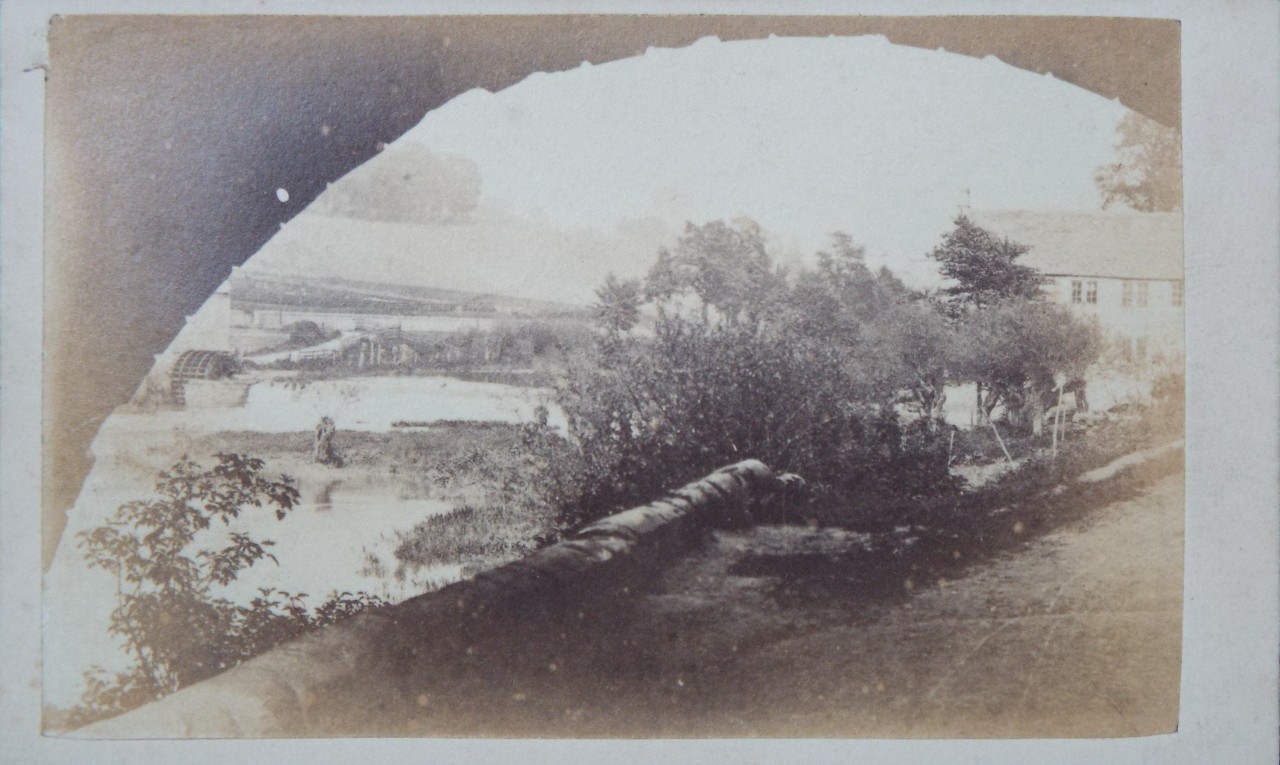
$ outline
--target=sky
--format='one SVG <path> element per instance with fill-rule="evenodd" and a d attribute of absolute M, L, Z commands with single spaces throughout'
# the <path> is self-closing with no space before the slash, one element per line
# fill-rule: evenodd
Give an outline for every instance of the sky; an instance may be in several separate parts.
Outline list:
<path fill-rule="evenodd" d="M 248 263 L 254 267 L 392 279 L 585 303 L 606 273 L 641 276 L 662 244 L 671 244 L 684 223 L 748 217 L 760 222 L 781 259 L 796 261 L 827 245 L 833 232 L 842 230 L 867 247 L 872 265 L 885 264 L 916 286 L 936 286 L 936 267 L 927 256 L 964 204 L 979 209 L 1100 210 L 1094 168 L 1114 160 L 1115 128 L 1126 107 L 1066 82 L 987 59 L 895 45 L 878 36 L 729 41 L 709 37 L 680 49 L 649 48 L 642 56 L 555 73 L 536 73 L 497 93 L 474 88 L 432 111 L 388 149 L 326 193 L 375 174 L 395 182 L 410 150 L 468 159 L 480 169 L 481 203 L 469 222 L 409 224 L 336 219 L 331 214 L 305 210 Z"/>

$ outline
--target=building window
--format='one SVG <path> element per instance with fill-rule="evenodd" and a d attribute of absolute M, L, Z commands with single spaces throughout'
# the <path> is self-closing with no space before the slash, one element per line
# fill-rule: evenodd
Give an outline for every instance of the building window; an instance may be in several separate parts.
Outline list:
<path fill-rule="evenodd" d="M 1148 354 L 1148 339 L 1145 337 L 1138 337 L 1135 341 L 1135 355 L 1138 361 L 1146 361 Z"/>
<path fill-rule="evenodd" d="M 1137 285 L 1137 307 L 1146 307 L 1148 304 L 1149 289 L 1148 288 L 1148 282 L 1144 281 L 1140 281 Z"/>
<path fill-rule="evenodd" d="M 1172 306 L 1179 307 L 1183 306 L 1184 294 L 1184 283 L 1181 281 L 1174 281 L 1172 284 Z"/>
<path fill-rule="evenodd" d="M 1071 284 L 1071 302 L 1074 304 L 1078 304 L 1082 302 L 1083 284 L 1081 280 L 1073 280 Z"/>
<path fill-rule="evenodd" d="M 1127 308 L 1131 307 L 1133 303 L 1133 283 L 1129 281 L 1124 281 L 1122 284 L 1122 307 Z"/>
<path fill-rule="evenodd" d="M 1098 300 L 1098 281 L 1089 281 L 1087 284 L 1085 299 L 1088 304 L 1097 304 Z"/>

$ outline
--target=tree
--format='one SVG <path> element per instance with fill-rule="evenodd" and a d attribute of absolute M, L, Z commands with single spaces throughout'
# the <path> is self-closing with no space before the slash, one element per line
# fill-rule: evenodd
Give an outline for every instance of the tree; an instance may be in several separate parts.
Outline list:
<path fill-rule="evenodd" d="M 218 595 L 217 589 L 230 583 L 244 570 L 265 559 L 277 560 L 268 550 L 273 543 L 232 527 L 242 513 L 266 510 L 282 521 L 300 498 L 294 483 L 287 476 L 274 480 L 264 477 L 262 460 L 239 454 L 219 453 L 216 465 L 207 470 L 185 457 L 158 476 L 155 499 L 130 501 L 120 506 L 104 525 L 78 534 L 89 566 L 110 572 L 116 580 L 116 602 L 110 618 L 110 633 L 121 639 L 133 663 L 128 672 L 112 674 L 96 669 L 88 674 L 84 706 L 72 715 L 72 724 L 81 724 L 138 706 L 217 673 L 303 631 L 382 603 L 378 598 L 362 593 L 338 593 L 311 612 L 304 596 L 266 589 L 246 607 Z"/>
<path fill-rule="evenodd" d="M 663 247 L 659 251 L 657 259 L 645 277 L 643 287 L 643 297 L 645 301 L 653 303 L 657 309 L 659 323 L 666 321 L 666 308 L 669 302 L 684 292 L 689 286 L 689 276 L 681 271 L 681 267 L 668 248 Z"/>
<path fill-rule="evenodd" d="M 874 272 L 865 265 L 865 251 L 846 234 L 836 232 L 831 250 L 819 252 L 817 269 L 802 271 L 784 300 L 786 311 L 780 330 L 799 340 L 821 338 L 838 354 L 853 389 L 847 395 L 888 406 L 899 393 L 916 385 L 915 376 L 902 366 L 894 333 L 897 313 L 911 298 L 907 289 L 886 267 Z"/>
<path fill-rule="evenodd" d="M 1103 345 L 1101 332 L 1096 322 L 1079 319 L 1066 309 L 1040 300 L 1007 303 L 978 313 L 968 320 L 964 348 L 957 356 L 963 375 L 983 385 L 988 392 L 982 411 L 988 418 L 997 406 L 1004 404 L 1009 420 L 1029 423 L 1033 432 L 1039 435 L 1043 414 L 1059 385 L 1083 378 L 1085 372 L 1100 356 Z"/>
<path fill-rule="evenodd" d="M 945 392 L 952 371 L 957 365 L 956 352 L 958 345 L 957 331 L 937 309 L 925 300 L 896 304 L 891 314 L 887 315 L 879 331 L 878 349 L 895 364 L 894 378 L 903 384 L 920 413 L 921 421 L 930 432 L 935 431 L 944 416 Z"/>
<path fill-rule="evenodd" d="M 1042 276 L 1036 269 L 1017 263 L 1017 259 L 1029 251 L 1029 247 L 995 235 L 975 224 L 963 214 L 954 219 L 955 227 L 929 255 L 940 263 L 940 273 L 956 283 L 942 289 L 941 294 L 946 296 L 944 306 L 953 319 L 962 320 L 968 315 L 1005 302 L 1034 300 L 1040 296 Z M 994 405 L 989 399 L 984 403 L 984 383 L 979 379 L 976 388 L 976 405 L 981 412 L 990 413 Z"/>
<path fill-rule="evenodd" d="M 330 334 L 326 333 L 318 324 L 310 320 L 301 320 L 285 326 L 283 330 L 288 333 L 290 346 L 299 347 L 308 347 L 332 338 Z"/>
<path fill-rule="evenodd" d="M 785 280 L 774 268 L 759 227 L 754 221 L 743 219 L 730 224 L 723 221 L 714 221 L 698 226 L 688 223 L 671 259 L 671 268 L 660 270 L 660 274 L 675 273 L 678 279 L 674 283 L 692 290 L 701 302 L 703 324 L 712 324 L 711 309 L 722 320 L 733 326 L 743 324 L 757 328 L 765 314 L 776 307 L 776 299 Z"/>
<path fill-rule="evenodd" d="M 875 273 L 865 264 L 865 247 L 854 243 L 852 237 L 842 231 L 832 234 L 833 244 L 831 251 L 818 252 L 817 276 L 849 311 L 860 320 L 865 321 L 875 318 L 879 313 L 901 301 L 906 295 L 906 287 L 885 266 Z"/>
<path fill-rule="evenodd" d="M 642 302 L 641 282 L 637 279 L 620 280 L 611 272 L 603 285 L 596 290 L 597 301 L 593 306 L 593 315 L 598 325 L 610 336 L 616 336 L 627 332 L 638 323 L 640 316 L 640 306 Z"/>
<path fill-rule="evenodd" d="M 1182 206 L 1181 136 L 1179 132 L 1134 112 L 1128 112 L 1117 125 L 1117 132 L 1119 137 L 1116 147 L 1120 162 L 1096 168 L 1095 182 L 1102 196 L 1104 209 L 1118 202 L 1140 212 L 1164 212 L 1180 210 Z"/>
<path fill-rule="evenodd" d="M 973 223 L 967 216 L 961 215 L 954 220 L 955 227 L 929 255 L 940 263 L 940 273 L 957 283 L 941 290 L 957 314 L 1014 299 L 1033 299 L 1039 296 L 1043 276 L 1035 269 L 1018 263 L 1017 259 L 1029 251 L 1029 247 L 997 236 Z"/>

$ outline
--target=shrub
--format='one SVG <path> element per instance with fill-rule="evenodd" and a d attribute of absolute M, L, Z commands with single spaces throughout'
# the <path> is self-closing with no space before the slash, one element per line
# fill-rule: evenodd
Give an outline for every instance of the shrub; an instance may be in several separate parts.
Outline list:
<path fill-rule="evenodd" d="M 601 366 L 574 368 L 560 391 L 560 401 L 569 418 L 574 453 L 547 462 L 556 466 L 555 487 L 564 525 L 573 526 L 643 501 L 732 461 L 757 457 L 776 469 L 799 473 L 815 486 L 841 494 L 924 493 L 955 488 L 946 468 L 945 440 L 923 428 L 912 429 L 907 438 L 889 401 L 855 396 L 862 385 L 836 347 L 826 340 L 755 331 L 742 325 L 709 327 L 680 320 L 663 321 L 654 337 L 614 345 Z"/>
<path fill-rule="evenodd" d="M 124 673 L 112 673 L 96 668 L 86 675 L 87 686 L 82 705 L 69 716 L 69 724 L 77 726 L 136 707 L 218 673 L 304 631 L 381 604 L 380 599 L 366 594 L 336 593 L 312 610 L 305 595 L 265 589 L 246 607 L 220 596 L 216 589 L 235 580 L 241 571 L 274 556 L 267 550 L 274 544 L 229 527 L 242 513 L 267 510 L 281 521 L 300 499 L 296 488 L 286 476 L 274 481 L 263 476 L 263 461 L 240 454 L 218 453 L 216 466 L 206 469 L 185 457 L 159 476 L 155 499 L 131 501 L 120 506 L 106 524 L 78 535 L 90 567 L 113 573 L 118 587 L 108 631 L 123 641 L 133 665 Z"/>

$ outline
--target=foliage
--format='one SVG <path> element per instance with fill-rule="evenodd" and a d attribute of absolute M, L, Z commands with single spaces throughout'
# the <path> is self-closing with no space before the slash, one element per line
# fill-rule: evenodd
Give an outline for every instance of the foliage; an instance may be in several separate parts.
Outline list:
<path fill-rule="evenodd" d="M 1051 393 L 1064 383 L 1083 389 L 1084 371 L 1102 355 L 1104 344 L 1097 323 L 1079 319 L 1066 310 L 1040 300 L 1042 277 L 1038 271 L 1016 261 L 1030 249 L 1025 245 L 999 238 L 961 215 L 931 256 L 940 263 L 941 274 L 957 282 L 941 291 L 948 296 L 947 313 L 955 322 L 956 333 L 943 341 L 951 343 L 950 370 L 957 378 L 976 382 L 982 413 L 988 417 L 1001 403 L 1013 424 L 1029 423 L 1038 435 L 1044 410 L 1053 404 Z"/>
<path fill-rule="evenodd" d="M 335 331 L 327 332 L 312 320 L 301 320 L 283 327 L 284 331 L 289 334 L 289 347 L 308 347 L 337 337 L 339 333 Z"/>
<path fill-rule="evenodd" d="M 865 250 L 854 243 L 847 234 L 835 233 L 832 250 L 819 252 L 817 270 L 802 272 L 796 277 L 794 286 L 786 294 L 784 304 L 788 314 L 786 321 L 798 334 L 834 333 L 834 338 L 854 339 L 869 326 L 879 322 L 885 312 L 909 298 L 906 287 L 886 269 L 874 273 L 865 263 Z"/>
<path fill-rule="evenodd" d="M 640 317 L 641 293 L 641 285 L 639 280 L 619 280 L 614 274 L 610 273 L 601 287 L 596 290 L 597 300 L 593 307 L 593 316 L 596 322 L 610 334 L 615 335 L 627 332 L 638 323 Z"/>
<path fill-rule="evenodd" d="M 71 718 L 79 724 L 127 710 L 222 671 L 308 629 L 321 626 L 381 603 L 378 598 L 364 594 L 338 593 L 311 611 L 304 595 L 265 590 L 246 607 L 219 596 L 217 589 L 236 580 L 240 572 L 267 558 L 275 562 L 270 540 L 259 540 L 232 525 L 245 512 L 268 511 L 281 521 L 297 503 L 300 495 L 290 479 L 271 480 L 263 476 L 263 461 L 240 454 L 218 453 L 217 464 L 207 470 L 185 457 L 158 476 L 155 499 L 132 501 L 119 506 L 106 524 L 78 535 L 90 567 L 108 571 L 116 577 L 116 603 L 111 615 L 110 633 L 121 639 L 134 664 L 127 672 L 113 674 L 97 669 L 88 674 L 84 704 Z"/>
<path fill-rule="evenodd" d="M 745 325 L 755 327 L 771 309 L 784 284 L 783 275 L 774 268 L 758 225 L 748 218 L 731 223 L 713 221 L 700 226 L 689 223 L 674 250 L 661 250 L 658 259 L 647 276 L 642 291 L 643 297 L 657 306 L 660 318 L 664 319 L 673 311 L 678 312 L 684 296 L 691 295 L 697 300 L 701 323 L 708 326 L 722 322 L 732 326 Z"/>
<path fill-rule="evenodd" d="M 968 319 L 957 359 L 960 376 L 981 384 L 989 393 L 983 403 L 986 416 L 1002 403 L 1014 422 L 1030 419 L 1033 426 L 1047 406 L 1052 405 L 1052 394 L 1060 385 L 1082 379 L 1086 371 L 1100 356 L 1104 346 L 1101 332 L 1096 322 L 1077 318 L 1066 309 L 1047 302 L 1026 301 L 1004 304 L 976 313 Z"/>
<path fill-rule="evenodd" d="M 964 349 L 959 331 L 933 304 L 923 301 L 895 305 L 880 325 L 875 350 L 882 355 L 893 371 L 891 378 L 906 386 L 910 403 L 915 407 L 927 428 L 934 429 L 943 418 L 946 386 L 964 366 L 965 361 L 957 355 Z"/>
<path fill-rule="evenodd" d="M 830 249 L 818 254 L 816 267 L 789 278 L 774 265 L 759 229 L 751 222 L 690 224 L 674 249 L 660 251 L 640 290 L 626 289 L 628 311 L 638 295 L 656 310 L 654 333 L 623 336 L 610 314 L 598 313 L 604 341 L 599 359 L 573 365 L 559 389 L 559 401 L 569 418 L 570 438 L 547 463 L 548 487 L 565 526 L 573 526 L 640 501 L 729 462 L 755 456 L 777 469 L 799 473 L 820 491 L 845 504 L 894 503 L 952 492 L 958 485 L 948 471 L 947 432 L 940 427 L 946 384 L 970 379 L 989 389 L 988 408 L 1004 403 L 1015 418 L 1028 408 L 1037 412 L 1060 382 L 1079 379 L 1101 350 L 1098 329 L 1040 300 L 1040 273 L 1016 261 L 1028 248 L 996 237 L 962 217 L 933 254 L 945 275 L 957 281 L 941 304 L 907 289 L 889 270 L 868 268 L 863 249 L 845 234 L 836 234 Z M 616 293 L 616 282 L 601 291 L 602 296 Z"/>
<path fill-rule="evenodd" d="M 424 471 L 440 489 L 483 488 L 483 498 L 478 502 L 464 494 L 455 498 L 459 503 L 453 511 L 424 520 L 408 532 L 397 533 L 399 542 L 394 554 L 399 563 L 396 576 L 403 576 L 406 570 L 444 565 L 493 566 L 516 558 L 557 536 L 558 528 L 553 509 L 564 502 L 571 472 L 581 466 L 568 442 L 547 425 L 549 412 L 539 405 L 534 419 L 515 432 L 495 432 L 489 443 L 442 454 L 437 452 Z"/>
<path fill-rule="evenodd" d="M 569 418 L 571 440 L 549 464 L 562 522 L 569 527 L 652 497 L 663 489 L 697 477 L 724 464 L 749 457 L 760 458 L 776 469 L 801 473 L 812 484 L 840 494 L 928 493 L 956 487 L 935 447 L 940 438 L 929 428 L 903 427 L 894 403 L 923 376 L 939 386 L 946 365 L 930 355 L 944 350 L 945 322 L 928 307 L 912 304 L 913 297 L 889 271 L 872 272 L 849 237 L 837 234 L 832 251 L 820 255 L 816 271 L 798 274 L 793 286 L 773 263 L 758 228 L 748 222 L 690 225 L 674 251 L 661 252 L 640 293 L 656 308 L 658 319 L 652 336 L 627 336 L 603 346 L 599 363 L 574 364 L 559 390 L 559 401 Z M 685 311 L 691 299 L 697 311 Z"/>
<path fill-rule="evenodd" d="M 1103 207 L 1107 208 L 1118 202 L 1140 212 L 1164 212 L 1180 210 L 1182 206 L 1181 136 L 1179 132 L 1134 112 L 1129 112 L 1116 126 L 1119 138 L 1116 148 L 1120 158 L 1120 162 L 1100 167 L 1095 172 L 1095 182 L 1103 198 Z"/>
<path fill-rule="evenodd" d="M 695 322 L 664 323 L 653 341 L 634 341 L 610 358 L 608 366 L 574 368 L 560 392 L 560 402 L 569 416 L 572 436 L 580 448 L 582 493 L 567 509 L 571 525 L 649 498 L 662 489 L 692 479 L 725 463 L 748 457 L 762 458 L 778 469 L 793 469 L 802 465 L 812 473 L 809 457 L 822 448 L 838 449 L 844 432 L 856 414 L 841 407 L 843 379 L 836 354 L 815 344 L 803 347 L 729 328 L 707 328 Z"/>
<path fill-rule="evenodd" d="M 955 219 L 955 227 L 931 253 L 931 257 L 939 262 L 941 274 L 957 283 L 942 290 L 957 314 L 1011 300 L 1036 298 L 1039 294 L 1042 277 L 1037 270 L 1016 262 L 1019 257 L 1029 251 L 1029 247 L 997 236 L 973 223 L 967 216 L 962 215 Z"/>
<path fill-rule="evenodd" d="M 470 329 L 443 337 L 428 336 L 412 341 L 419 356 L 411 368 L 443 368 L 451 370 L 463 370 L 477 367 L 500 368 L 523 367 L 540 363 L 558 366 L 567 357 L 591 347 L 592 340 L 587 323 L 581 320 L 559 321 L 500 322 L 490 329 Z"/>
<path fill-rule="evenodd" d="M 953 328 L 933 304 L 912 293 L 886 267 L 874 272 L 865 265 L 865 251 L 844 234 L 836 233 L 832 250 L 818 253 L 818 269 L 800 274 L 786 299 L 786 331 L 796 337 L 830 338 L 859 389 L 854 393 L 863 398 L 909 402 L 932 430 L 940 415 L 955 346 Z"/>
<path fill-rule="evenodd" d="M 536 517 L 516 506 L 499 504 L 463 505 L 447 513 L 426 519 L 407 532 L 397 532 L 398 542 L 394 554 L 399 564 L 396 576 L 403 576 L 406 571 L 445 565 L 478 566 L 485 567 L 502 564 L 533 551 L 537 545 L 537 539 L 548 531 L 547 524 L 536 523 Z"/>

